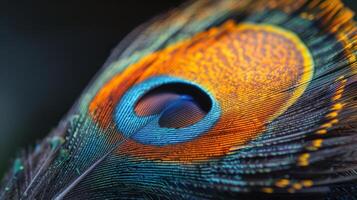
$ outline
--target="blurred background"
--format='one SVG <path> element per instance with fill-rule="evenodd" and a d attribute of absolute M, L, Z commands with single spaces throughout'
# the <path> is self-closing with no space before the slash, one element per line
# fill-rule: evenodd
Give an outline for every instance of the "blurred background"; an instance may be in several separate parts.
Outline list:
<path fill-rule="evenodd" d="M 158 0 L 152 1 L 140 0 L 70 1 L 23 1 L 15 0 L 11 1 L 0 0 L 0 179 L 20 149 L 33 145 L 35 141 L 45 137 L 50 130 L 55 127 L 61 118 L 69 109 L 87 84 L 109 56 L 110 52 L 124 36 L 140 24 L 161 13 L 180 4 L 184 0 Z M 357 11 L 357 0 L 344 0 L 345 4 Z"/>
<path fill-rule="evenodd" d="M 179 5 L 183 0 L 159 0 L 153 1 L 139 0 L 73 1 L 22 1 L 16 0 L 7 2 L 0 0 L 0 179 L 20 149 L 34 144 L 36 140 L 44 138 L 51 129 L 55 127 L 61 118 L 70 108 L 90 80 L 106 60 L 112 50 L 129 32 L 142 23 L 162 12 Z"/>

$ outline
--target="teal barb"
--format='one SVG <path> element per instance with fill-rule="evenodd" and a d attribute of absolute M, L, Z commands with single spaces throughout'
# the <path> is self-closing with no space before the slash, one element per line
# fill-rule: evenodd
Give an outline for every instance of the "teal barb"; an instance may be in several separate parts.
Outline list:
<path fill-rule="evenodd" d="M 352 12 L 338 0 L 287 0 L 255 1 L 213 0 L 188 3 L 139 27 L 114 49 L 112 54 L 98 74 L 54 131 L 31 151 L 25 152 L 15 160 L 1 186 L 0 199 L 227 199 L 280 198 L 357 199 L 357 99 L 356 28 Z"/>

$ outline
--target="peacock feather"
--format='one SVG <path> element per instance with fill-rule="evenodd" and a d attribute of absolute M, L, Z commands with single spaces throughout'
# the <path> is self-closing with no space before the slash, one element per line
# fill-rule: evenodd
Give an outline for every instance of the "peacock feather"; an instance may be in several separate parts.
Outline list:
<path fill-rule="evenodd" d="M 357 199 L 357 92 L 356 35 L 357 31 L 352 12 L 337 0 L 245 0 L 235 1 L 227 0 L 209 1 L 192 1 L 156 18 L 134 30 L 112 53 L 106 63 L 56 129 L 30 151 L 25 151 L 17 158 L 2 183 L 0 199 L 194 199 L 267 198 L 279 197 L 294 198 Z"/>

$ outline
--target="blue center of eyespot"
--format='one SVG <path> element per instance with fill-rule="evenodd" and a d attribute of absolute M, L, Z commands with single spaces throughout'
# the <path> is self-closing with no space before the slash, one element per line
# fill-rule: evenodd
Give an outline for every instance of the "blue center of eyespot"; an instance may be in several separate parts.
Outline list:
<path fill-rule="evenodd" d="M 195 138 L 212 128 L 220 117 L 221 110 L 218 103 L 210 93 L 197 84 L 178 78 L 166 76 L 160 76 L 148 79 L 130 88 L 123 96 L 115 109 L 114 118 L 117 128 L 125 137 L 130 138 L 140 143 L 150 145 L 162 146 L 186 142 Z M 144 97 L 145 99 L 141 105 L 138 112 L 137 105 Z"/>

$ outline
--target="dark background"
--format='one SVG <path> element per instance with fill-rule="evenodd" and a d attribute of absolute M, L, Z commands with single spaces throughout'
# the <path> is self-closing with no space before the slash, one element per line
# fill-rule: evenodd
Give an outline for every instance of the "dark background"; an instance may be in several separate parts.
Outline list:
<path fill-rule="evenodd" d="M 87 84 L 109 56 L 110 52 L 124 36 L 137 26 L 160 13 L 179 5 L 182 1 L 176 0 L 142 1 L 134 0 L 124 1 L 120 0 L 90 1 L 22 1 L 14 0 L 7 2 L 0 0 L 0 180 L 7 167 L 11 164 L 10 160 L 16 156 L 20 149 L 34 144 L 38 140 L 46 136 L 51 129 L 55 127 L 61 118 L 69 109 Z"/>
<path fill-rule="evenodd" d="M 67 112 L 86 85 L 96 72 L 102 65 L 110 53 L 111 49 L 128 33 L 137 26 L 158 14 L 176 6 L 183 2 L 182 0 L 158 0 L 154 1 L 142 0 L 133 0 L 125 1 L 121 0 L 89 1 L 25 1 L 13 0 L 8 2 L 0 0 L 0 180 L 5 170 L 10 164 L 10 159 L 15 157 L 19 149 L 34 144 L 36 140 L 43 138 L 51 129 L 55 127 L 63 115 Z M 345 0 L 346 4 L 356 10 L 357 2 L 351 3 L 356 0 Z"/>

